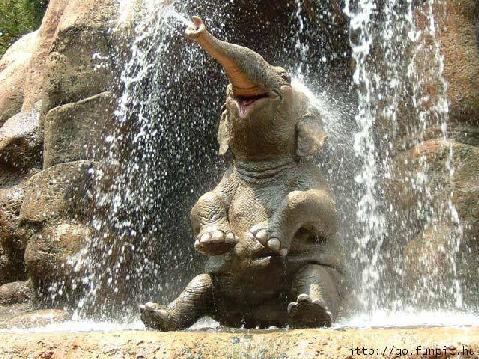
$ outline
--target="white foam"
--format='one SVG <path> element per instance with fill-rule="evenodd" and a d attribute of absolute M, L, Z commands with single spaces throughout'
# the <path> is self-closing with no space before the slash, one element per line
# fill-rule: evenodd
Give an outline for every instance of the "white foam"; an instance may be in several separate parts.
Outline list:
<path fill-rule="evenodd" d="M 479 315 L 476 313 L 472 313 L 445 311 L 424 311 L 418 312 L 413 310 L 400 312 L 395 312 L 380 310 L 370 314 L 359 314 L 347 319 L 342 320 L 333 326 L 335 328 L 360 328 L 385 327 L 389 328 L 402 327 L 452 327 L 479 326 Z"/>
<path fill-rule="evenodd" d="M 129 322 L 103 322 L 83 320 L 81 321 L 69 321 L 58 323 L 53 323 L 42 327 L 32 328 L 12 328 L 0 330 L 0 333 L 59 333 L 88 332 L 106 332 L 132 330 L 144 330 L 145 327 L 141 321 Z"/>

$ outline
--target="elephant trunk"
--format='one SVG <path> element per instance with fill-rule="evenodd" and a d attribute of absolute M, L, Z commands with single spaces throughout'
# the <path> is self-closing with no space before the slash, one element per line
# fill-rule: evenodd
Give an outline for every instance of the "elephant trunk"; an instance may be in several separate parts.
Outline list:
<path fill-rule="evenodd" d="M 271 91 L 275 91 L 280 87 L 281 77 L 260 55 L 248 48 L 222 41 L 210 34 L 206 29 L 205 25 L 199 17 L 193 17 L 193 24 L 187 29 L 186 33 L 187 37 L 195 41 L 211 56 L 222 66 L 232 85 L 234 95 L 240 97 L 250 97 L 263 96 Z"/>

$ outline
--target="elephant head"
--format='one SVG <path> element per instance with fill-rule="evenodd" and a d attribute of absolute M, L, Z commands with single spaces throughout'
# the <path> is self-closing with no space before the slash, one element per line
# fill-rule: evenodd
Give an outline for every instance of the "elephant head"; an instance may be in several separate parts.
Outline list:
<path fill-rule="evenodd" d="M 219 127 L 220 154 L 225 154 L 230 148 L 235 158 L 241 161 L 263 161 L 283 159 L 288 160 L 297 160 L 315 155 L 324 144 L 326 136 L 323 131 L 320 113 L 310 102 L 308 97 L 301 91 L 292 86 L 291 78 L 285 69 L 271 65 L 260 55 L 248 48 L 222 41 L 216 38 L 208 32 L 202 20 L 198 17 L 193 17 L 193 22 L 186 31 L 186 36 L 195 41 L 222 66 L 230 82 L 227 91 L 227 97 Z"/>

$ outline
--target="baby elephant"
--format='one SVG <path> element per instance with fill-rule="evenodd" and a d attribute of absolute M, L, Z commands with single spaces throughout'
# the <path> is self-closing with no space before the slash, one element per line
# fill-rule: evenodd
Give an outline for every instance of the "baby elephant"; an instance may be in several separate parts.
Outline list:
<path fill-rule="evenodd" d="M 191 211 L 191 220 L 196 239 L 194 245 L 197 251 L 210 256 L 205 273 L 194 278 L 176 300 L 166 306 L 150 303 L 140 307 L 142 320 L 147 327 L 165 331 L 181 330 L 190 326 L 202 316 L 210 316 L 226 326 L 252 328 L 265 328 L 271 326 L 299 328 L 329 326 L 338 314 L 342 294 L 341 250 L 337 239 L 338 221 L 335 204 L 318 168 L 310 159 L 321 149 L 326 137 L 323 131 L 320 113 L 311 105 L 307 96 L 291 85 L 291 79 L 283 68 L 270 66 L 261 56 L 250 49 L 218 40 L 208 32 L 200 18 L 195 17 L 186 32 L 187 37 L 194 40 L 222 65 L 230 81 L 227 91 L 227 97 L 219 126 L 220 154 L 232 151 L 233 163 L 216 188 L 202 196 Z"/>

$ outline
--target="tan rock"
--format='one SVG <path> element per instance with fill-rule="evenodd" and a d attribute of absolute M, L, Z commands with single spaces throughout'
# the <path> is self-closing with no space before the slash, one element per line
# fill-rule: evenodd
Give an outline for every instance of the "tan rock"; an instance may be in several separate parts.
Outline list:
<path fill-rule="evenodd" d="M 95 149 L 101 142 L 102 134 L 106 128 L 110 128 L 115 107 L 115 103 L 114 98 L 110 92 L 105 92 L 75 103 L 72 103 L 57 107 L 51 110 L 47 115 L 44 122 L 45 133 L 44 144 L 44 168 L 58 164 L 78 160 L 93 159 Z"/>
<path fill-rule="evenodd" d="M 429 203 L 437 214 L 443 214 L 437 226 L 424 229 L 421 221 L 411 221 L 410 225 L 417 228 L 410 228 L 411 233 L 418 233 L 417 237 L 409 242 L 404 250 L 408 283 L 412 288 L 420 282 L 421 278 L 437 278 L 436 283 L 440 283 L 441 276 L 451 272 L 451 262 L 446 259 L 456 255 L 457 272 L 461 282 L 465 284 L 463 292 L 466 303 L 472 304 L 476 301 L 479 288 L 479 202 L 479 147 L 462 143 L 453 140 L 431 139 L 395 156 L 395 169 L 392 180 L 386 182 L 385 186 L 390 203 L 395 203 L 399 211 L 396 217 L 406 219 L 410 217 L 416 218 L 419 199 L 425 195 L 414 190 L 408 178 L 415 178 L 419 172 L 425 170 L 421 165 L 421 157 L 427 162 L 426 174 L 428 181 L 428 187 L 432 196 Z M 448 204 L 451 199 L 459 219 L 460 227 L 455 223 L 454 214 L 450 212 Z M 451 145 L 453 155 L 451 159 L 454 170 L 452 178 L 447 166 Z M 460 238 L 458 254 L 452 244 L 455 238 Z M 424 299 L 427 300 L 427 292 Z"/>
<path fill-rule="evenodd" d="M 454 121 L 467 122 L 471 122 L 477 125 L 479 116 L 479 54 L 477 24 L 477 18 L 479 10 L 477 6 L 477 1 L 473 0 L 448 0 L 445 12 L 439 10 L 440 24 L 443 30 L 440 33 L 440 40 L 442 44 L 442 51 L 445 58 L 445 64 L 444 75 L 448 82 L 448 92 L 451 110 L 451 116 Z"/>
<path fill-rule="evenodd" d="M 23 281 L 19 282 L 14 282 L 6 284 L 0 286 L 0 305 L 9 305 L 23 303 L 27 302 L 34 297 L 33 296 L 31 285 L 29 281 Z"/>
<path fill-rule="evenodd" d="M 33 51 L 35 50 L 38 39 L 38 32 L 33 32 L 22 37 L 13 45 L 9 48 L 0 61 L 0 126 L 9 118 L 20 112 L 23 103 L 23 99 L 25 76 Z"/>
<path fill-rule="evenodd" d="M 7 328 L 25 329 L 30 328 L 43 327 L 50 324 L 58 323 L 66 321 L 71 319 L 71 315 L 67 311 L 58 309 L 46 309 L 42 310 L 31 311 L 27 313 L 19 315 L 5 322 L 0 323 L 0 327 Z"/>
<path fill-rule="evenodd" d="M 6 121 L 0 129 L 0 162 L 13 168 L 22 170 L 29 169 L 33 167 L 41 167 L 41 163 L 42 137 L 40 131 L 40 117 L 41 101 L 29 112 L 20 112 Z"/>
<path fill-rule="evenodd" d="M 25 243 L 21 237 L 21 231 L 19 228 L 19 219 L 20 209 L 24 195 L 22 184 L 8 188 L 0 188 L 0 246 L 3 259 L 0 259 L 0 285 L 6 283 L 27 278 L 24 263 L 24 255 Z"/>
<path fill-rule="evenodd" d="M 91 231 L 89 227 L 80 224 L 64 223 L 46 227 L 41 231 L 30 238 L 25 251 L 25 261 L 29 276 L 36 291 L 44 294 L 48 294 L 48 288 L 53 285 L 58 284 L 60 288 L 66 291 L 69 287 L 72 276 L 73 262 L 72 257 L 80 251 L 91 236 Z M 61 297 L 62 293 L 56 292 L 53 294 Z"/>
<path fill-rule="evenodd" d="M 94 163 L 90 161 L 78 161 L 63 164 L 59 164 L 42 171 L 31 177 L 26 185 L 25 192 L 25 198 L 20 211 L 21 221 L 29 223 L 42 223 L 46 222 L 50 223 L 62 219 L 69 218 L 79 220 L 83 218 L 92 208 L 91 199 L 89 193 L 92 184 L 90 172 Z"/>
<path fill-rule="evenodd" d="M 74 102 L 107 90 L 111 80 L 111 71 L 107 56 L 110 52 L 108 32 L 110 21 L 116 17 L 118 4 L 113 0 L 51 0 L 39 31 L 39 45 L 33 56 L 29 71 L 26 76 L 25 95 L 23 110 L 28 111 L 39 100 L 44 98 L 46 110 L 65 103 Z"/>
<path fill-rule="evenodd" d="M 24 195 L 24 190 L 22 185 L 19 185 L 8 188 L 0 188 L 0 241 L 8 237 L 14 236 L 15 231 L 18 226 L 19 222 L 20 209 L 23 201 Z"/>
<path fill-rule="evenodd" d="M 409 358 L 462 357 L 475 357 L 479 349 L 479 329 L 475 327 L 459 328 L 405 328 L 353 329 L 333 330 L 329 329 L 311 330 L 211 332 L 178 332 L 162 333 L 150 331 L 128 331 L 76 333 L 5 333 L 0 335 L 0 354 L 12 359 L 29 358 L 110 358 L 205 359 L 227 359 L 246 358 L 271 359 L 362 358 L 395 358 L 402 357 Z"/>

